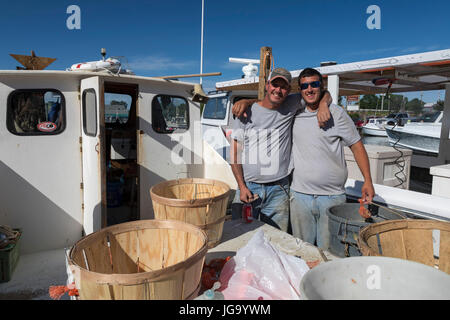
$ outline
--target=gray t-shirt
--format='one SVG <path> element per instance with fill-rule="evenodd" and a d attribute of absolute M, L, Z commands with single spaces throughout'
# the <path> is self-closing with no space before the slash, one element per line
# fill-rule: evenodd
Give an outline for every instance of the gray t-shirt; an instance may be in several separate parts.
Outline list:
<path fill-rule="evenodd" d="M 294 168 L 291 188 L 295 191 L 307 194 L 324 195 L 336 195 L 345 193 L 345 185 L 348 175 L 343 146 L 350 146 L 359 141 L 361 138 L 352 120 L 343 108 L 333 104 L 329 108 L 332 116 L 324 129 L 319 127 L 317 119 L 317 112 L 312 112 L 305 108 L 305 111 L 296 115 L 293 127 L 293 143 L 290 169 Z"/>
<path fill-rule="evenodd" d="M 236 118 L 233 122 L 233 129 L 231 138 L 241 143 L 243 147 L 242 157 L 241 158 L 244 176 L 245 181 L 249 181 L 259 183 L 265 183 L 277 181 L 289 175 L 289 167 L 291 151 L 292 137 L 292 123 L 297 112 L 302 107 L 301 100 L 301 96 L 297 94 L 293 94 L 288 96 L 281 106 L 276 109 L 269 109 L 261 106 L 257 103 L 253 104 L 247 118 L 240 119 Z"/>

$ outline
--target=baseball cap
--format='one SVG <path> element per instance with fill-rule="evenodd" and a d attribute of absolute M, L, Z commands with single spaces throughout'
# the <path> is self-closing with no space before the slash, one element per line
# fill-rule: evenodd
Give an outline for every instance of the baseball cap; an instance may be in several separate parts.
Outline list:
<path fill-rule="evenodd" d="M 291 83 L 292 79 L 291 73 L 287 70 L 283 68 L 276 68 L 270 73 L 268 81 L 269 82 L 277 78 L 281 78 L 283 79 L 289 84 Z"/>

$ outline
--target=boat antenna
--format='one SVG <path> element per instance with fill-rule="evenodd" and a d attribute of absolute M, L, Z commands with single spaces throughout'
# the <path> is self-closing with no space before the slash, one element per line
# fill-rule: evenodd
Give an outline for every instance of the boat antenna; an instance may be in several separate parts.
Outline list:
<path fill-rule="evenodd" d="M 235 58 L 230 57 L 228 62 L 235 63 L 247 64 L 242 68 L 242 72 L 244 73 L 244 78 L 247 78 L 256 77 L 258 73 L 258 65 L 260 64 L 260 60 L 256 59 Z"/>
<path fill-rule="evenodd" d="M 204 0 L 202 0 L 202 7 L 201 26 L 201 48 L 200 67 L 200 75 L 204 72 L 203 71 L 203 51 L 204 33 Z M 202 77 L 200 76 L 200 79 L 199 83 L 202 84 Z"/>
<path fill-rule="evenodd" d="M 106 53 L 106 49 L 105 48 L 101 48 L 101 50 L 102 60 L 105 61 Z"/>

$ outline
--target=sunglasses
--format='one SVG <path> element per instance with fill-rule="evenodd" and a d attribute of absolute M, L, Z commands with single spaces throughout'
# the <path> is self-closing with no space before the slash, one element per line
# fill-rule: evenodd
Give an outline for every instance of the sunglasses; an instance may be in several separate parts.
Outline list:
<path fill-rule="evenodd" d="M 304 83 L 300 84 L 300 86 L 301 90 L 305 90 L 308 89 L 308 88 L 310 84 L 312 88 L 319 88 L 321 84 L 321 82 L 319 81 L 312 81 L 314 82 Z"/>
<path fill-rule="evenodd" d="M 271 81 L 270 83 L 272 87 L 277 88 L 285 89 L 285 90 L 289 89 L 289 85 L 287 83 L 280 81 L 281 82 L 275 81 Z"/>

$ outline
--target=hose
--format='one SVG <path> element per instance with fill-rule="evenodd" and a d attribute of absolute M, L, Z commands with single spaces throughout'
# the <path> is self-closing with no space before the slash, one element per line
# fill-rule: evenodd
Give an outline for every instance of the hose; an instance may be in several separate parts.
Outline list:
<path fill-rule="evenodd" d="M 398 187 L 402 185 L 405 181 L 400 176 L 400 174 L 402 174 L 404 179 L 407 179 L 406 175 L 404 171 L 406 163 L 405 159 L 404 158 L 404 154 L 401 150 L 401 149 L 397 147 L 398 142 L 401 140 L 401 137 L 394 132 L 393 129 L 397 126 L 398 122 L 396 122 L 392 128 L 392 133 L 396 139 L 396 140 L 392 146 L 395 150 L 399 152 L 400 154 L 394 161 L 395 164 L 400 170 L 393 175 L 401 182 L 393 187 Z M 398 160 L 402 159 L 403 161 L 401 162 Z"/>

